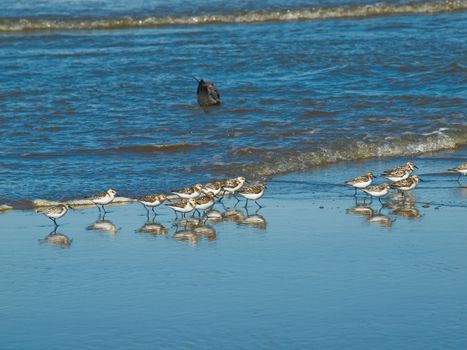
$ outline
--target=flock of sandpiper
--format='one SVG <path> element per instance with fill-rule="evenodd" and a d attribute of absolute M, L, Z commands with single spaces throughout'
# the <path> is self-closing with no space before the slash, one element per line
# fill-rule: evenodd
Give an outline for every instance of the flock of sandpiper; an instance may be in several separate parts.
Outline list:
<path fill-rule="evenodd" d="M 364 175 L 345 182 L 345 184 L 354 188 L 355 190 L 355 195 L 357 195 L 357 190 L 360 190 L 371 196 L 371 198 L 376 197 L 381 203 L 381 198 L 387 195 L 391 189 L 397 189 L 402 195 L 406 192 L 414 189 L 422 179 L 416 175 L 411 175 L 413 171 L 417 168 L 413 162 L 410 161 L 405 164 L 383 172 L 381 176 L 391 181 L 381 184 L 373 186 L 370 186 L 375 178 L 374 174 L 370 172 Z M 467 162 L 456 167 L 447 170 L 459 173 L 458 181 L 460 181 L 461 176 L 465 176 L 467 173 Z"/>
<path fill-rule="evenodd" d="M 172 195 L 160 194 L 154 194 L 135 199 L 145 207 L 149 217 L 149 207 L 155 214 L 155 209 L 166 201 L 167 206 L 173 210 L 177 219 L 180 212 L 184 218 L 188 212 L 205 212 L 213 207 L 216 201 L 221 201 L 226 196 L 232 196 L 236 198 L 238 203 L 241 200 L 236 196 L 239 195 L 246 199 L 245 208 L 250 200 L 254 201 L 260 208 L 262 206 L 257 202 L 263 195 L 267 186 L 261 183 L 254 185 L 244 186 L 247 182 L 244 177 L 240 176 L 239 177 L 222 181 L 218 181 L 202 185 L 198 184 L 180 190 L 172 191 Z M 98 207 L 100 213 L 106 213 L 105 206 L 113 202 L 118 192 L 112 189 L 109 189 L 105 192 L 86 198 Z M 71 207 L 68 203 L 64 203 L 58 205 L 42 208 L 36 211 L 46 216 L 54 222 L 56 228 L 58 225 L 56 220 L 64 216 Z"/>
<path fill-rule="evenodd" d="M 160 194 L 152 194 L 135 199 L 146 208 L 148 216 L 150 208 L 154 213 L 157 207 L 164 203 L 173 210 L 177 219 L 180 212 L 184 218 L 187 213 L 194 212 L 205 212 L 211 209 L 217 200 L 221 202 L 225 196 L 234 196 L 239 201 L 238 194 L 246 199 L 245 208 L 250 200 L 254 201 L 260 208 L 262 206 L 256 201 L 263 196 L 266 186 L 261 183 L 254 185 L 244 186 L 247 181 L 243 176 L 231 179 L 204 184 L 197 184 L 180 190 L 172 191 L 172 195 Z M 354 188 L 357 196 L 357 190 L 361 190 L 373 198 L 377 198 L 382 205 L 381 198 L 387 195 L 391 189 L 397 189 L 402 195 L 406 192 L 414 189 L 422 179 L 416 175 L 410 175 L 417 167 L 410 161 L 405 164 L 383 172 L 381 176 L 391 181 L 379 185 L 371 186 L 375 177 L 372 172 L 345 182 L 345 184 Z M 105 206 L 113 202 L 117 194 L 116 190 L 110 189 L 105 192 L 86 198 L 98 207 L 100 213 L 106 213 Z M 53 220 L 55 227 L 59 226 L 56 220 L 64 216 L 71 206 L 67 203 L 43 208 L 36 211 Z M 459 166 L 448 170 L 459 173 L 458 182 L 463 175 L 467 175 L 467 162 Z"/>

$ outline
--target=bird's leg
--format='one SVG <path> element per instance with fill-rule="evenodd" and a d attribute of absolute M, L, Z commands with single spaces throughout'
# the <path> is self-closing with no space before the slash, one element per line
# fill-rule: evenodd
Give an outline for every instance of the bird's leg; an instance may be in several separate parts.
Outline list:
<path fill-rule="evenodd" d="M 146 211 L 147 215 L 148 219 L 149 217 L 149 210 L 146 205 L 142 204 Z"/>
<path fill-rule="evenodd" d="M 225 196 L 226 192 L 225 190 L 222 190 L 222 193 L 220 197 L 219 201 L 221 204 Z"/>
<path fill-rule="evenodd" d="M 256 199 L 255 202 L 259 208 L 263 208 L 263 206 L 258 203 Z"/>
<path fill-rule="evenodd" d="M 247 208 L 249 199 L 247 197 L 246 202 L 244 207 Z"/>
<path fill-rule="evenodd" d="M 54 223 L 56 229 L 58 226 L 58 225 L 55 218 L 50 218 Z"/>
<path fill-rule="evenodd" d="M 227 212 L 227 208 L 226 208 L 224 203 L 222 202 L 220 202 L 225 212 L 226 210 Z"/>
<path fill-rule="evenodd" d="M 354 196 L 357 197 L 357 188 L 354 188 Z"/>

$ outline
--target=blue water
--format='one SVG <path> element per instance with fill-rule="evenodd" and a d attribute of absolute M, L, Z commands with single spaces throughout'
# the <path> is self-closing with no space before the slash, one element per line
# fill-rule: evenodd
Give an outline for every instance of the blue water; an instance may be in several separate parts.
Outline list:
<path fill-rule="evenodd" d="M 245 175 L 253 179 L 268 179 L 271 175 L 303 170 L 338 161 L 416 154 L 458 147 L 467 144 L 466 91 L 466 54 L 467 20 L 464 2 L 418 3 L 407 9 L 399 1 L 389 9 L 371 2 L 293 2 L 287 5 L 275 1 L 238 3 L 228 6 L 220 2 L 175 3 L 169 7 L 163 2 L 58 1 L 38 1 L 33 8 L 25 1 L 3 1 L 0 41 L 0 178 L 0 197 L 3 202 L 18 204 L 37 197 L 52 199 L 76 198 L 112 187 L 127 196 L 166 190 L 221 177 Z M 192 75 L 214 81 L 221 93 L 221 107 L 204 110 L 196 105 L 196 84 Z M 328 14 L 314 20 L 288 21 L 283 16 L 287 9 L 299 14 L 328 10 Z M 223 23 L 207 20 L 203 26 L 184 20 L 214 15 Z M 380 11 L 378 16 L 358 16 L 363 5 Z M 37 29 L 18 30 L 18 23 L 41 22 Z M 153 18 L 150 27 L 139 27 L 134 19 Z M 333 19 L 329 14 L 341 13 L 344 9 L 350 18 Z M 132 18 L 116 29 L 115 18 Z M 179 19 L 180 25 L 167 23 L 167 17 Z M 234 23 L 242 14 L 247 16 L 242 23 Z M 100 28 L 92 19 L 104 20 Z"/>
<path fill-rule="evenodd" d="M 165 236 L 139 232 L 146 223 L 145 209 L 136 204 L 112 207 L 103 222 L 95 208 L 72 210 L 61 220 L 57 231 L 73 240 L 69 248 L 40 242 L 53 230 L 48 219 L 30 210 L 13 210 L 0 215 L 0 349 L 343 349 L 465 349 L 467 345 L 465 312 L 467 305 L 465 212 L 467 187 L 446 169 L 466 161 L 467 111 L 467 4 L 464 0 L 435 2 L 338 0 L 246 1 L 211 1 L 37 0 L 2 0 L 0 10 L 0 203 L 26 208 L 34 198 L 58 199 L 77 198 L 112 187 L 127 197 L 156 192 L 223 177 L 244 175 L 251 180 L 269 180 L 259 225 L 247 225 L 243 219 L 250 214 L 237 205 L 240 215 L 211 225 L 216 233 L 187 242 L 174 239 L 177 228 L 168 207 L 160 208 L 157 221 L 167 229 Z M 402 201 L 394 192 L 382 208 L 376 200 L 369 208 L 359 206 L 343 181 L 371 170 L 377 173 L 413 158 L 424 181 Z M 196 103 L 194 76 L 213 81 L 221 93 L 222 106 L 202 110 Z M 225 199 L 227 208 L 235 205 L 234 199 Z"/>
<path fill-rule="evenodd" d="M 340 164 L 323 169 L 275 177 L 268 185 L 268 192 L 261 202 L 265 207 L 258 212 L 266 224 L 260 227 L 242 224 L 243 220 L 210 223 L 217 235 L 209 240 L 201 237 L 192 243 L 174 240 L 173 216 L 166 207 L 158 209 L 157 221 L 167 228 L 166 236 L 136 232 L 147 221 L 141 205 L 114 206 L 106 217 L 108 231 L 89 230 L 98 217 L 97 208 L 74 210 L 61 219 L 58 231 L 73 240 L 68 248 L 38 243 L 53 229 L 46 218 L 31 211 L 12 211 L 0 215 L 0 335 L 0 349 L 155 349 L 340 349 L 344 348 L 357 349 L 464 349 L 467 345 L 465 310 L 467 306 L 467 269 L 465 221 L 467 185 L 461 185 L 445 172 L 446 167 L 467 157 L 465 150 L 457 153 L 424 156 L 416 159 L 417 172 L 425 181 L 400 204 L 419 213 L 419 217 L 406 217 L 397 210 L 395 193 L 385 200 L 392 206 L 381 208 L 379 202 L 371 204 L 376 216 L 368 217 L 351 211 L 354 206 L 353 191 L 340 185 L 347 177 L 369 170 L 379 173 L 389 165 L 399 164 L 400 159 L 358 162 L 351 166 Z M 226 206 L 233 206 L 235 200 L 225 200 Z M 236 209 L 246 216 L 246 211 L 239 205 Z M 250 205 L 250 214 L 257 209 Z M 219 203 L 215 208 L 224 211 Z"/>

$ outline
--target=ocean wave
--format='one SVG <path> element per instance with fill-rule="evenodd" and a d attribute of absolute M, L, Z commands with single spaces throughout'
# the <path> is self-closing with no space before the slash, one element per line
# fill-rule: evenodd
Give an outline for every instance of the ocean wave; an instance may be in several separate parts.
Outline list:
<path fill-rule="evenodd" d="M 277 148 L 271 149 L 263 149 L 250 147 L 233 151 L 233 153 L 251 157 L 255 162 L 242 164 L 222 165 L 217 167 L 216 172 L 223 173 L 234 173 L 247 174 L 251 177 L 259 179 L 267 179 L 275 175 L 305 170 L 342 161 L 356 161 L 370 159 L 393 157 L 412 157 L 420 154 L 448 150 L 467 145 L 467 127 L 462 127 L 455 131 L 444 128 L 422 135 L 408 134 L 398 138 L 390 138 L 379 141 L 354 141 L 339 143 L 335 145 L 307 151 L 302 149 L 296 151 L 292 150 L 281 151 Z"/>
<path fill-rule="evenodd" d="M 255 23 L 279 21 L 295 21 L 333 19 L 358 18 L 407 14 L 431 14 L 451 12 L 459 12 L 467 10 L 467 1 L 461 0 L 447 0 L 443 1 L 421 2 L 402 4 L 387 4 L 383 3 L 353 6 L 324 7 L 320 8 L 316 7 L 275 11 L 251 11 L 242 13 L 171 17 L 146 17 L 142 18 L 132 17 L 101 19 L 90 18 L 76 19 L 48 19 L 26 18 L 19 19 L 13 18 L 0 18 L 0 33 L 26 32 L 60 30 L 103 30 L 156 27 L 179 25 L 199 25 L 233 23 Z"/>

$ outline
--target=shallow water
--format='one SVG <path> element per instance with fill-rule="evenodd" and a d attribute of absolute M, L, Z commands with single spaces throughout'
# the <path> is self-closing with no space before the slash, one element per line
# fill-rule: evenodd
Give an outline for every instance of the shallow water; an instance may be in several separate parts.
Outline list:
<path fill-rule="evenodd" d="M 278 18 L 274 22 L 197 25 L 191 24 L 141 28 L 130 25 L 124 30 L 37 30 L 0 33 L 0 141 L 0 198 L 15 205 L 34 198 L 62 199 L 79 197 L 114 186 L 123 195 L 132 196 L 155 191 L 164 191 L 219 177 L 244 175 L 258 179 L 338 161 L 415 154 L 427 151 L 454 148 L 467 143 L 465 42 L 467 23 L 463 2 L 442 3 L 444 13 L 425 15 L 402 14 L 390 16 L 319 20 L 289 21 Z M 123 16 L 201 16 L 216 13 L 228 16 L 255 11 L 286 10 L 278 2 L 241 2 L 238 8 L 225 7 L 219 2 L 167 7 L 156 1 L 130 5 L 118 2 L 113 10 L 109 10 L 111 2 L 61 1 L 41 1 L 35 9 L 26 9 L 27 2 L 7 1 L 2 16 L 7 21 L 29 18 L 66 21 L 90 17 L 111 19 Z M 196 106 L 196 84 L 191 75 L 214 81 L 222 94 L 223 106 L 205 111 Z M 291 10 L 364 6 L 373 2 L 318 2 L 309 4 L 298 1 L 290 3 Z"/>
<path fill-rule="evenodd" d="M 466 306 L 467 270 L 465 220 L 467 183 L 460 184 L 444 169 L 466 156 L 465 152 L 423 156 L 414 160 L 420 169 L 416 172 L 425 180 L 409 197 L 414 200 L 412 208 L 419 211 L 420 217 L 408 217 L 396 211 L 394 198 L 386 202 L 392 206 L 381 209 L 377 201 L 371 206 L 375 213 L 372 218 L 348 210 L 354 208 L 353 191 L 339 184 L 348 177 L 370 169 L 377 173 L 388 165 L 399 164 L 403 159 L 354 163 L 353 167 L 340 165 L 313 171 L 276 177 L 269 183 L 267 195 L 260 201 L 265 207 L 258 212 L 266 222 L 266 226 L 254 227 L 227 220 L 210 224 L 216 231 L 215 239 L 200 238 L 196 243 L 174 240 L 173 214 L 164 208 L 156 219 L 169 230 L 165 236 L 136 232 L 147 220 L 140 205 L 113 206 L 100 231 L 90 230 L 98 215 L 96 208 L 73 211 L 62 219 L 58 231 L 74 239 L 68 248 L 39 243 L 52 229 L 47 219 L 30 211 L 13 211 L 0 215 L 0 280 L 2 287 L 0 291 L 0 348 L 5 349 L 65 349 L 70 348 L 95 349 L 105 347 L 118 349 L 139 348 L 221 348 L 230 349 L 307 348 L 460 349 L 467 347 L 465 311 Z M 235 204 L 235 200 L 225 200 L 228 207 Z M 250 213 L 256 210 L 251 204 Z"/>

